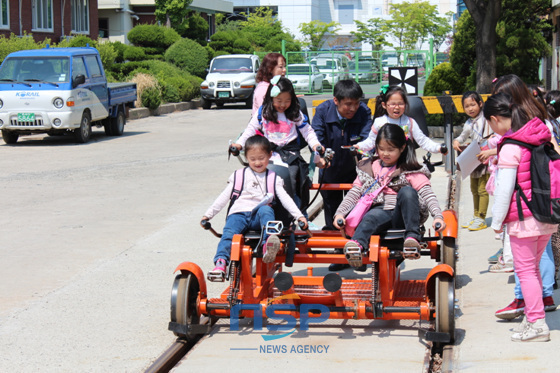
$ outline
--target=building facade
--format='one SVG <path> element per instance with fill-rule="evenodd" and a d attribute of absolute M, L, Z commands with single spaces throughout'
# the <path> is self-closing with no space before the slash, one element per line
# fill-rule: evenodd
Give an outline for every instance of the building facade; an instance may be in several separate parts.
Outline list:
<path fill-rule="evenodd" d="M 73 35 L 85 35 L 96 40 L 98 36 L 98 0 L 0 0 L 0 35 L 9 36 L 13 34 L 21 36 L 25 34 L 33 34 L 35 40 L 41 41 L 48 37 L 54 42 L 59 42 L 63 37 Z"/>
<path fill-rule="evenodd" d="M 119 41 L 124 43 L 128 43 L 127 36 L 128 32 L 137 24 L 151 24 L 156 23 L 155 12 L 155 0 L 99 0 L 99 9 L 98 13 L 99 21 L 99 37 L 114 41 Z M 199 12 L 209 22 L 209 35 L 213 34 L 215 29 L 215 13 L 233 13 L 233 4 L 231 1 L 217 0 L 194 0 L 188 8 Z"/>

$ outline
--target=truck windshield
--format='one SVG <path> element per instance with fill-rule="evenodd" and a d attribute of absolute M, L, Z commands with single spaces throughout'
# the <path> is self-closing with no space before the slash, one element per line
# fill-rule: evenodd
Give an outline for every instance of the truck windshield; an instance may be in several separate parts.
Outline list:
<path fill-rule="evenodd" d="M 6 59 L 0 68 L 0 82 L 8 82 L 12 81 L 23 82 L 42 82 L 63 83 L 69 81 L 69 58 L 65 57 L 14 57 Z"/>
<path fill-rule="evenodd" d="M 250 58 L 223 58 L 221 59 L 217 59 L 212 63 L 211 72 L 217 72 L 244 71 L 252 71 L 252 63 Z"/>

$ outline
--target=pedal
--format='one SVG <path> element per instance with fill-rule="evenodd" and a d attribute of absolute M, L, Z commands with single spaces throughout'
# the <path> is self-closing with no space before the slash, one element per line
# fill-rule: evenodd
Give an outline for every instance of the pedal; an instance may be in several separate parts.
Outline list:
<path fill-rule="evenodd" d="M 403 247 L 403 257 L 406 259 L 420 259 L 421 256 L 418 248 L 412 247 Z"/>
<path fill-rule="evenodd" d="M 226 275 L 224 271 L 209 271 L 207 275 L 207 279 L 212 282 L 224 282 L 225 280 L 225 275 Z"/>
<path fill-rule="evenodd" d="M 282 231 L 284 227 L 283 226 L 283 222 L 281 221 L 269 221 L 266 223 L 265 230 L 266 234 L 271 235 L 279 235 Z"/>

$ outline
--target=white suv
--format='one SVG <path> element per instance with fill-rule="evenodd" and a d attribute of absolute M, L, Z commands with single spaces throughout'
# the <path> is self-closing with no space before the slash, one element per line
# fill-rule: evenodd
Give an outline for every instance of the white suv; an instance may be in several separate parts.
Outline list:
<path fill-rule="evenodd" d="M 243 54 L 225 55 L 215 57 L 211 62 L 206 79 L 201 84 L 201 94 L 202 108 L 209 109 L 214 101 L 219 108 L 227 102 L 244 102 L 247 108 L 252 108 L 253 94 L 256 84 L 256 74 L 260 64 L 259 57 L 255 55 Z"/>

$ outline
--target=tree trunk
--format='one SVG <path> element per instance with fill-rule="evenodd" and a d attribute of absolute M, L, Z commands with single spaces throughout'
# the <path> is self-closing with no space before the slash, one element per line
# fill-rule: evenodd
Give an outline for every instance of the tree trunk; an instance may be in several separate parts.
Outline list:
<path fill-rule="evenodd" d="M 479 93 L 491 93 L 492 81 L 496 76 L 496 50 L 497 38 L 496 27 L 501 11 L 501 0 L 489 0 L 486 2 L 483 0 L 465 0 L 464 2 L 472 17 L 476 28 L 476 39 L 477 71 L 476 88 Z"/>

